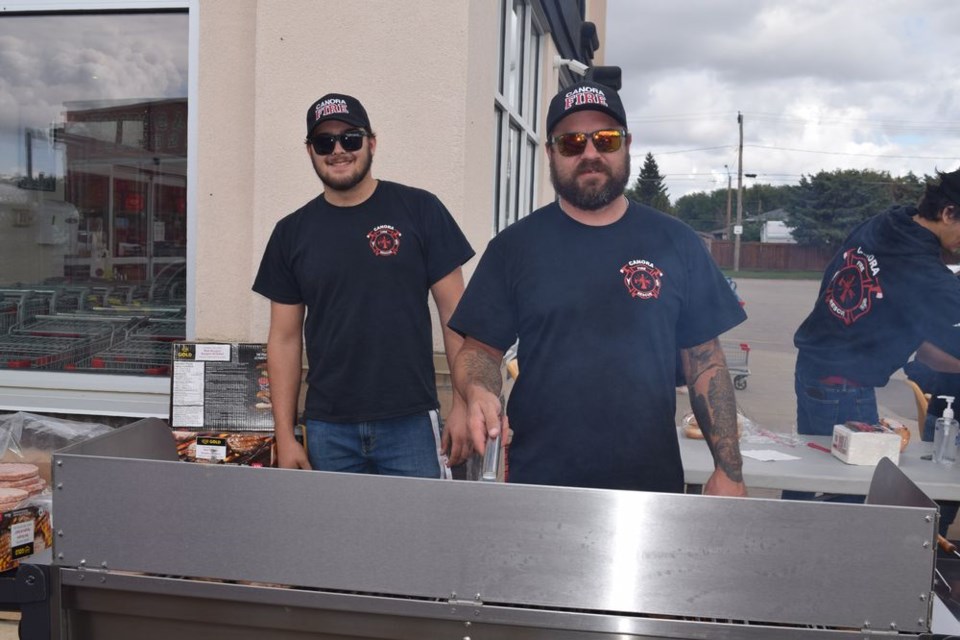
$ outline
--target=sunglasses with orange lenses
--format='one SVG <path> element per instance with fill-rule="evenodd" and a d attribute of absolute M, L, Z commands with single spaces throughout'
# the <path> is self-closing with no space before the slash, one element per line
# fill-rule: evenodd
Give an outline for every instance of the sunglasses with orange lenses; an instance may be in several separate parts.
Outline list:
<path fill-rule="evenodd" d="M 588 139 L 592 142 L 597 151 L 603 153 L 611 153 L 619 150 L 627 134 L 626 129 L 601 129 L 590 133 L 580 132 L 571 132 L 549 137 L 547 143 L 555 147 L 562 156 L 573 156 L 580 155 L 585 151 Z"/>

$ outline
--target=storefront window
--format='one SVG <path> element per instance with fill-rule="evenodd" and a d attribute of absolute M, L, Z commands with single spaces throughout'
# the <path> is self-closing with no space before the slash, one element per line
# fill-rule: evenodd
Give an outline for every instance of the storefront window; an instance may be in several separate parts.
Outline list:
<path fill-rule="evenodd" d="M 171 341 L 184 340 L 186 331 L 188 15 L 185 11 L 159 12 L 36 14 L 0 15 L 0 369 L 49 370 L 130 375 L 168 375 Z"/>
<path fill-rule="evenodd" d="M 498 127 L 496 159 L 494 232 L 498 232 L 521 217 L 531 212 L 533 204 L 532 197 L 538 159 L 537 148 L 540 138 L 539 115 L 536 108 L 539 100 L 540 79 L 538 71 L 541 63 L 542 31 L 529 0 L 500 0 L 500 87 L 495 99 L 495 110 Z"/>

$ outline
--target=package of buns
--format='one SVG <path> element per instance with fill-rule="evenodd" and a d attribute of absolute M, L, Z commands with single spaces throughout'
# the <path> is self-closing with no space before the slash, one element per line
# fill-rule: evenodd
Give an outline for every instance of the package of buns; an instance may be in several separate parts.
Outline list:
<path fill-rule="evenodd" d="M 681 420 L 681 427 L 685 437 L 692 439 L 704 439 L 704 435 L 700 429 L 696 417 L 691 411 Z M 737 415 L 737 423 L 738 437 L 742 437 L 747 420 L 745 416 L 738 412 Z"/>
<path fill-rule="evenodd" d="M 900 451 L 903 452 L 909 444 L 911 437 L 911 433 L 908 427 L 897 421 L 890 418 L 880 418 L 879 425 L 889 432 L 895 433 L 900 436 L 901 440 L 900 447 Z"/>

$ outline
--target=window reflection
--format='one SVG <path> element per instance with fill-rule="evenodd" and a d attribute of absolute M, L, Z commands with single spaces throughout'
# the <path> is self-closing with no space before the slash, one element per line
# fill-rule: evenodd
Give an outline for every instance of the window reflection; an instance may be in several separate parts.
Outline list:
<path fill-rule="evenodd" d="M 128 13 L 124 14 L 21 15 L 0 17 L 0 144 L 0 368 L 45 369 L 142 375 L 168 374 L 171 341 L 185 339 L 187 95 L 187 13 Z"/>
<path fill-rule="evenodd" d="M 528 0 L 501 0 L 500 49 L 501 89 L 495 99 L 495 111 L 497 122 L 497 164 L 495 194 L 494 232 L 498 232 L 532 211 L 535 180 L 539 159 L 537 151 L 540 140 L 538 109 L 541 55 L 543 42 L 542 29 L 536 22 Z"/>
<path fill-rule="evenodd" d="M 524 2 L 515 0 L 512 10 L 509 15 L 509 39 L 507 55 L 508 59 L 507 101 L 511 108 L 519 110 L 519 102 L 521 90 L 523 53 L 523 38 L 525 7 Z"/>

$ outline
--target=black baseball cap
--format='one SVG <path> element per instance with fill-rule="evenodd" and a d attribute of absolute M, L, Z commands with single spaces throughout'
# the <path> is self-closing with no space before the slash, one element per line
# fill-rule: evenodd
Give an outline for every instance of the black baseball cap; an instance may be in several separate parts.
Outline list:
<path fill-rule="evenodd" d="M 582 110 L 593 110 L 605 113 L 613 118 L 626 129 L 626 114 L 619 96 L 615 90 L 605 85 L 585 81 L 562 89 L 553 97 L 550 103 L 547 116 L 547 134 L 550 135 L 558 122 L 568 115 Z"/>
<path fill-rule="evenodd" d="M 338 120 L 366 130 L 370 131 L 369 119 L 363 106 L 356 98 L 343 94 L 329 93 L 320 98 L 308 109 L 306 117 L 308 139 L 316 126 L 322 122 L 329 120 Z"/>

